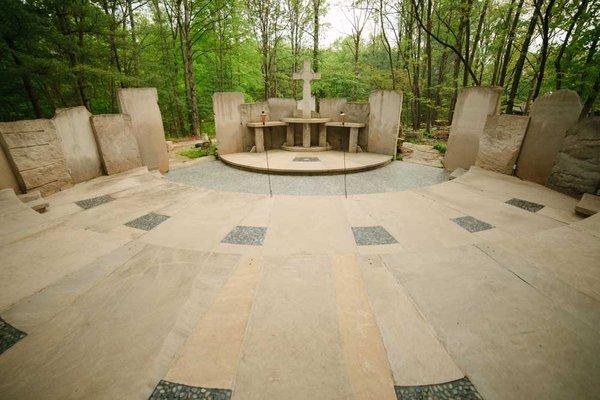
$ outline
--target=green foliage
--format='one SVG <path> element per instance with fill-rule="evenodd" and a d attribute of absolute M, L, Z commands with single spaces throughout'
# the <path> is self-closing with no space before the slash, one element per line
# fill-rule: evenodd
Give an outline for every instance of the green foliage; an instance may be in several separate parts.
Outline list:
<path fill-rule="evenodd" d="M 214 156 L 216 152 L 216 148 L 215 146 L 211 144 L 208 148 L 192 148 L 181 151 L 178 154 L 185 157 L 192 159 L 194 159 L 207 156 Z"/>
<path fill-rule="evenodd" d="M 447 149 L 447 145 L 444 143 L 443 143 L 439 142 L 441 143 L 436 143 L 433 147 L 434 149 L 443 154 L 445 154 Z"/>

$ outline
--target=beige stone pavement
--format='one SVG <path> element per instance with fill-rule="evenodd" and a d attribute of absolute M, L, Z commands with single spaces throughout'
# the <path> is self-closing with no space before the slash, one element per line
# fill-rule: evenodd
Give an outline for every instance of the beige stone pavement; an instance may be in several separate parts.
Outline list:
<path fill-rule="evenodd" d="M 600 215 L 582 219 L 573 210 L 577 200 L 513 177 L 491 173 L 474 167 L 460 178 L 438 185 L 401 192 L 349 196 L 268 196 L 207 190 L 172 183 L 142 168 L 119 175 L 96 178 L 49 197 L 50 211 L 38 215 L 6 190 L 0 193 L 0 317 L 28 335 L 0 355 L 0 399 L 147 399 L 160 380 L 208 388 L 232 389 L 234 399 L 395 399 L 394 387 L 443 383 L 467 376 L 485 399 L 593 399 L 600 391 Z M 356 246 L 351 227 L 382 225 L 398 242 L 386 245 Z M 238 225 L 267 227 L 263 246 L 222 243 L 223 238 Z M 124 224 L 151 211 L 171 217 L 148 232 Z M 470 234 L 450 219 L 469 215 L 493 225 L 493 229 Z M 536 214 L 504 203 L 514 197 L 546 205 Z M 115 200 L 84 211 L 73 202 L 107 194 Z"/>

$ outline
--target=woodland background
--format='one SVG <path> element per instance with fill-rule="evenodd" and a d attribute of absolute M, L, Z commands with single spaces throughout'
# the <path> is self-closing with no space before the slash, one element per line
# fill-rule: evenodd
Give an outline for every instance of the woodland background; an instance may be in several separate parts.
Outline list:
<path fill-rule="evenodd" d="M 249 103 L 271 97 L 301 97 L 301 83 L 291 80 L 292 72 L 301 68 L 303 58 L 311 58 L 314 68 L 322 73 L 322 79 L 312 84 L 317 97 L 343 97 L 363 102 L 374 89 L 396 89 L 404 91 L 403 122 L 405 129 L 429 131 L 449 123 L 457 92 L 462 86 L 493 85 L 503 86 L 502 108 L 507 113 L 525 113 L 533 100 L 549 91 L 566 88 L 578 91 L 584 105 L 583 115 L 599 112 L 600 60 L 598 49 L 600 34 L 600 0 L 367 0 L 342 2 L 345 21 L 352 33 L 325 48 L 319 42 L 325 28 L 323 18 L 332 0 L 0 0 L 0 121 L 53 116 L 55 108 L 84 105 L 94 114 L 118 112 L 115 97 L 117 87 L 157 86 L 167 136 L 179 137 L 211 131 L 213 91 L 241 91 Z"/>

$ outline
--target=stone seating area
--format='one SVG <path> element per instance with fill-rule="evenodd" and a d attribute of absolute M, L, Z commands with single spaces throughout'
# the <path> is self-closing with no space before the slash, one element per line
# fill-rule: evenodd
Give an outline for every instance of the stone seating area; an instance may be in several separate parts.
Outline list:
<path fill-rule="evenodd" d="M 301 196 L 236 193 L 181 185 L 143 167 L 119 174 L 95 178 L 46 197 L 51 207 L 40 215 L 7 190 L 0 192 L 0 397 L 8 399 L 149 399 L 164 399 L 166 391 L 185 398 L 244 399 L 418 398 L 423 393 L 450 393 L 468 399 L 537 399 L 594 398 L 600 390 L 598 355 L 600 351 L 600 215 L 583 218 L 573 212 L 578 200 L 531 182 L 474 167 L 453 181 L 403 191 L 345 196 Z"/>

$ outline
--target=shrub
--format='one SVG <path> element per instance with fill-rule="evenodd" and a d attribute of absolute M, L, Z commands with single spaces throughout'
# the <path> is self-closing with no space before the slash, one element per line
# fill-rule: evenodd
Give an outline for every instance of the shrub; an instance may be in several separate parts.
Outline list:
<path fill-rule="evenodd" d="M 447 148 L 446 144 L 442 143 L 437 143 L 432 147 L 436 150 L 443 154 L 445 154 Z"/>

